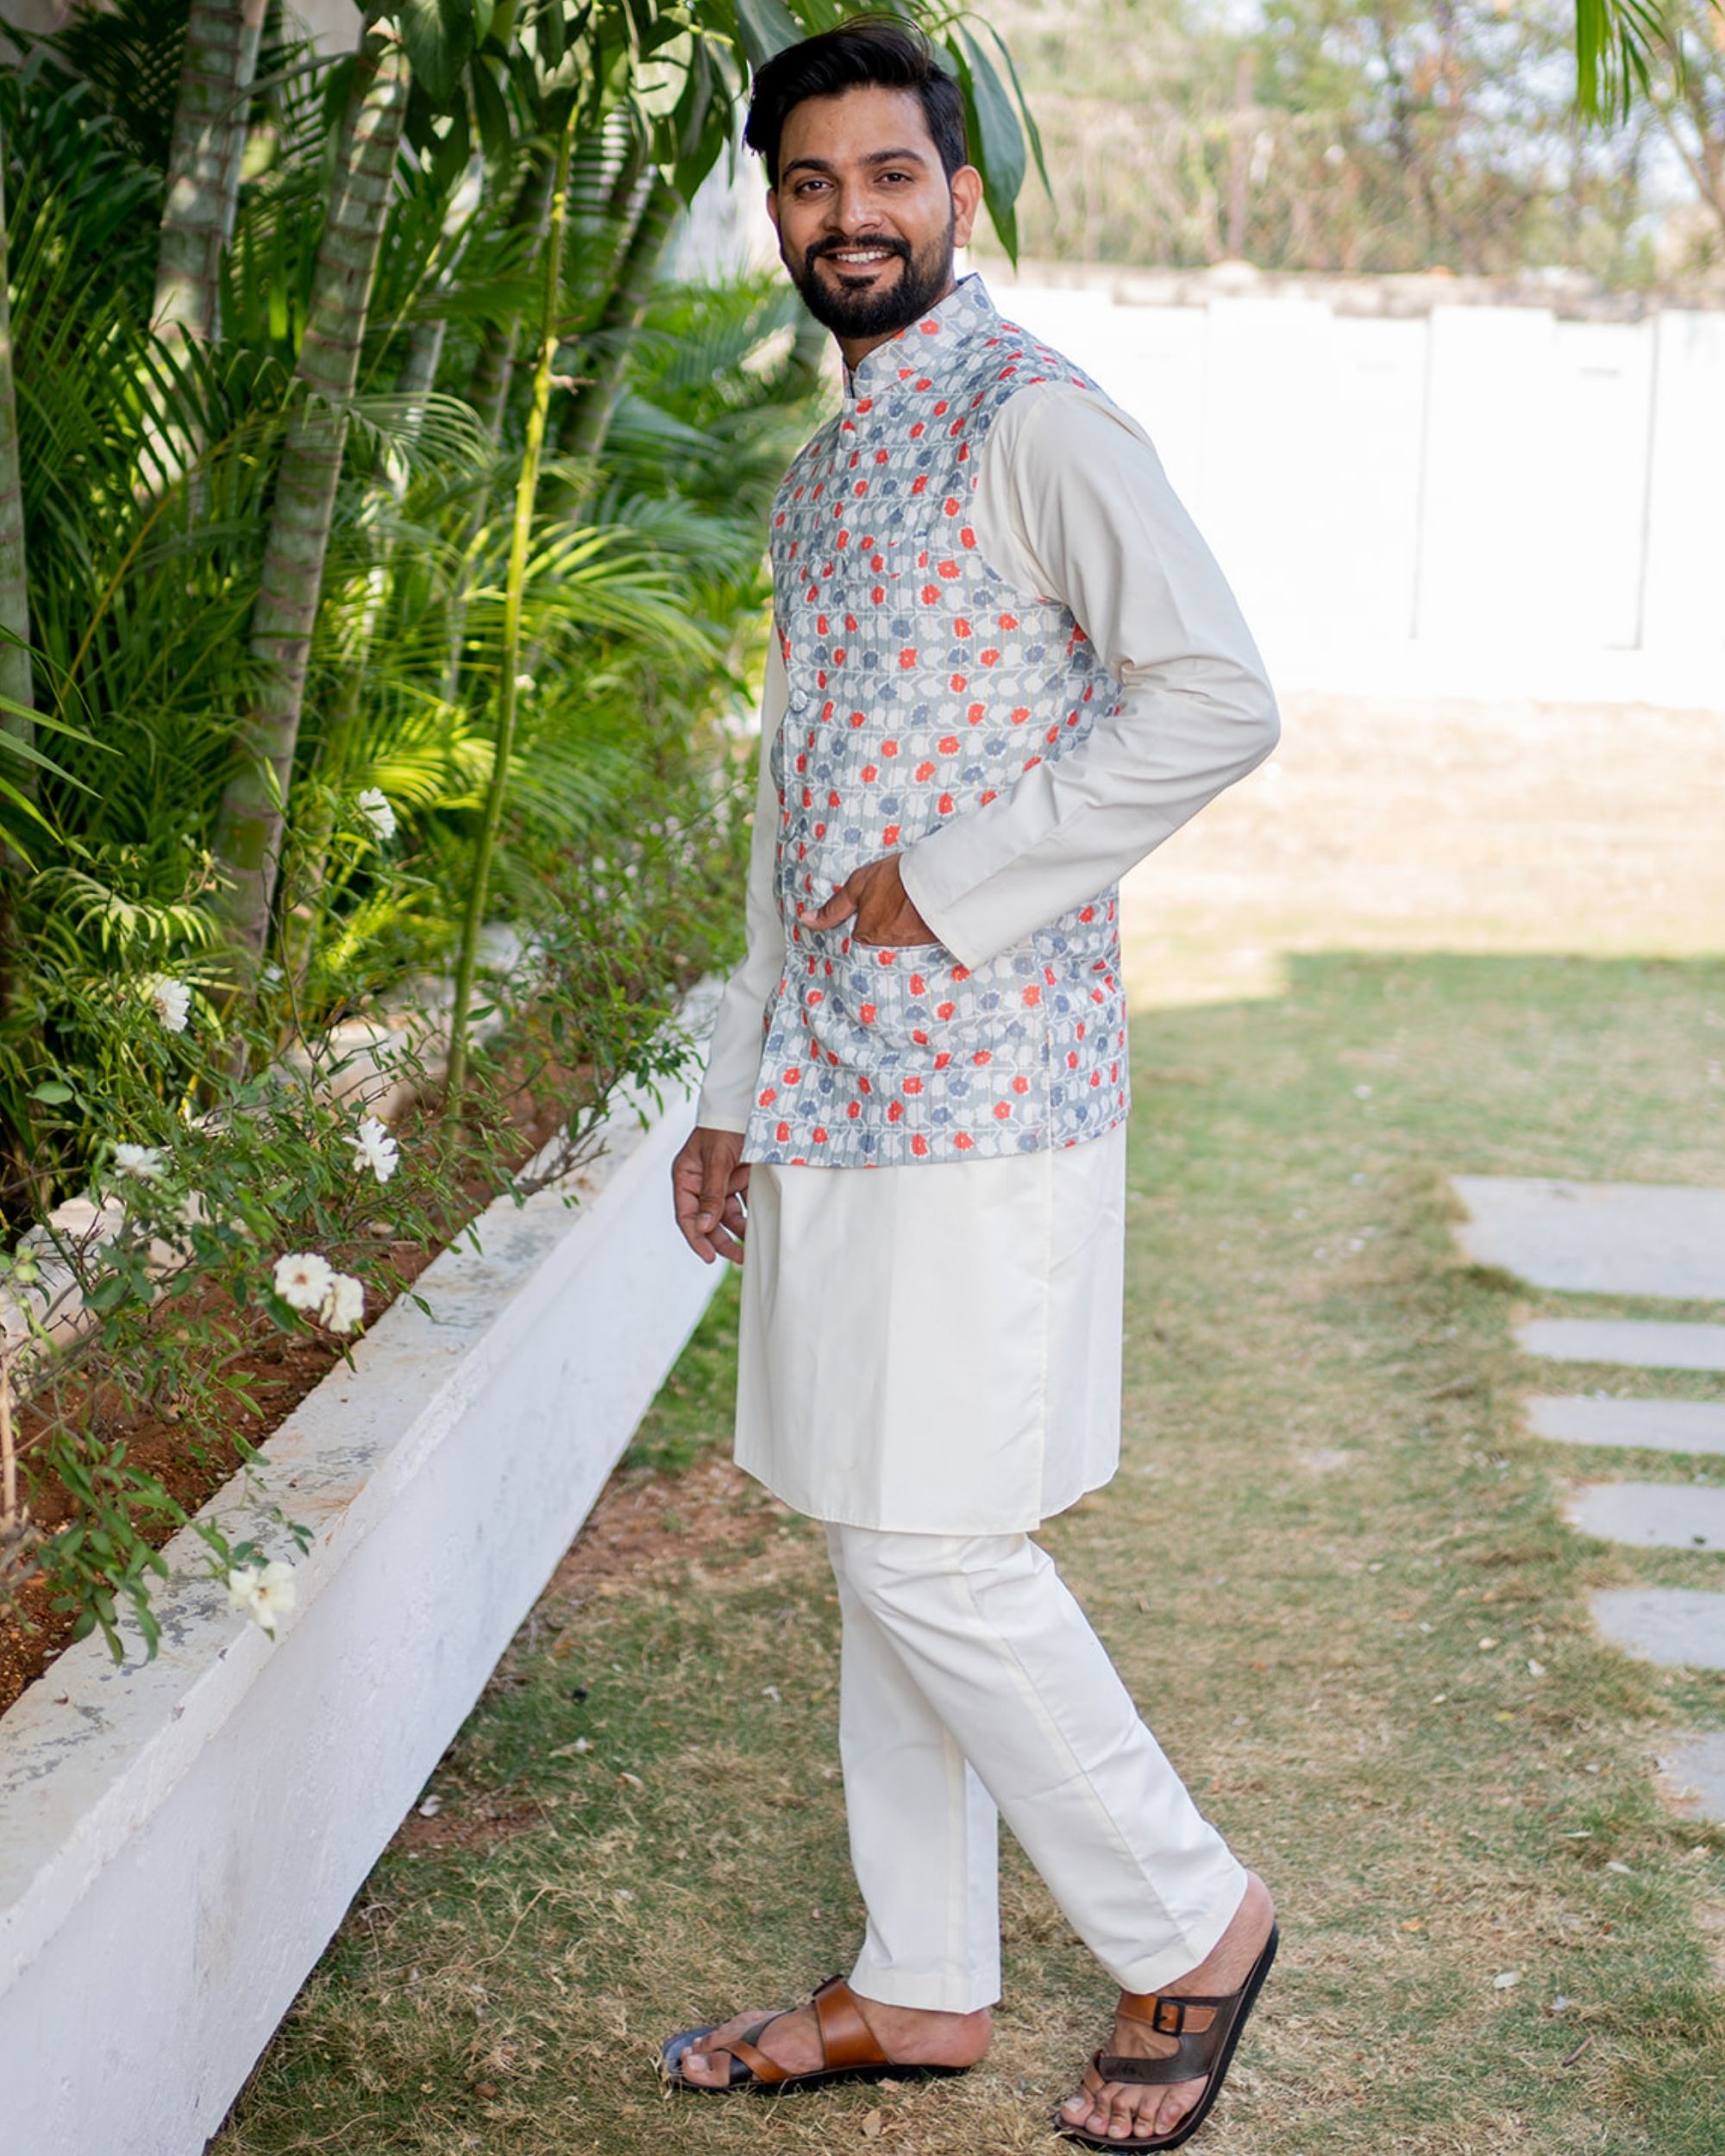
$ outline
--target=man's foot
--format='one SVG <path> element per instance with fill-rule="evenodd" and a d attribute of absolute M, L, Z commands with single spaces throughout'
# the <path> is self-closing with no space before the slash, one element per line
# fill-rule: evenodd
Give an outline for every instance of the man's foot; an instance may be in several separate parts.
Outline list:
<path fill-rule="evenodd" d="M 904 2066 L 969 2067 L 981 2059 L 988 2047 L 993 2028 L 989 2009 L 965 2014 L 901 2009 L 852 1995 L 859 2013 L 888 2059 Z M 824 2064 L 821 2040 L 813 2007 L 805 2006 L 772 2019 L 755 2046 L 793 2075 L 819 2071 Z M 746 2039 L 771 2014 L 771 2009 L 737 2015 L 689 2048 L 677 2062 L 678 2077 L 698 2087 L 725 2087 L 732 2059 L 725 2046 L 727 2037 Z"/>
<path fill-rule="evenodd" d="M 1120 2140 L 1150 2139 L 1173 2132 L 1201 2096 L 1207 2084 L 1203 2078 L 1160 2085 L 1102 2082 L 1093 2066 L 1086 2068 L 1083 2090 L 1060 2107 L 1060 2122 L 1084 2134 Z M 1272 1901 L 1262 1879 L 1251 1873 L 1243 1902 L 1220 1941 L 1206 1960 L 1182 1977 L 1158 1987 L 1159 1996 L 1223 1996 L 1239 1990 L 1246 1982 L 1270 1935 L 1274 1916 Z M 1169 2056 L 1178 2048 L 1176 2038 L 1157 2033 L 1140 2020 L 1117 2016 L 1105 2053 L 1120 2057 Z"/>

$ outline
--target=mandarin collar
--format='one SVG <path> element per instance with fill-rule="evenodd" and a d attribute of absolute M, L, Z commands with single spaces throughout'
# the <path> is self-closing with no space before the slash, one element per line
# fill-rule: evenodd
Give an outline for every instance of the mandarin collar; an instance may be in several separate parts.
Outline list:
<path fill-rule="evenodd" d="M 919 373 L 949 355 L 956 346 L 976 333 L 997 329 L 1000 319 L 980 274 L 969 273 L 928 312 L 868 354 L 854 370 L 845 369 L 844 392 L 847 406 L 872 397 L 907 373 Z"/>

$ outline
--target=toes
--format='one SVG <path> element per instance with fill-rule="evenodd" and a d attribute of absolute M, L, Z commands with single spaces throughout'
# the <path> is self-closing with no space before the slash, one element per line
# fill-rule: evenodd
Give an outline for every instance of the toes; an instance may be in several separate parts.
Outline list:
<path fill-rule="evenodd" d="M 1138 2115 L 1139 2098 L 1137 2091 L 1120 2086 L 1112 2091 L 1106 2131 L 1109 2138 L 1118 2140 L 1141 2137 L 1145 2130 Z"/>
<path fill-rule="evenodd" d="M 1153 2117 L 1144 2131 L 1151 2134 L 1170 2134 L 1184 2119 L 1196 2100 L 1196 2088 L 1182 2087 L 1164 2091 L 1158 2103 L 1153 2107 Z"/>

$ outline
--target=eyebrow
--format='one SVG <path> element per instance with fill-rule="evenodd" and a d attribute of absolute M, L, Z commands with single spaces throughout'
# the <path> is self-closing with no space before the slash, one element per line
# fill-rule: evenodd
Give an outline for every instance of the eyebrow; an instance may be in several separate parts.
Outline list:
<path fill-rule="evenodd" d="M 925 166 L 928 160 L 914 148 L 901 147 L 884 149 L 867 154 L 861 161 L 867 166 L 876 166 L 890 163 L 912 162 Z M 836 169 L 830 161 L 819 158 L 805 156 L 793 160 L 781 169 L 781 182 L 793 172 L 804 170 L 831 173 Z"/>

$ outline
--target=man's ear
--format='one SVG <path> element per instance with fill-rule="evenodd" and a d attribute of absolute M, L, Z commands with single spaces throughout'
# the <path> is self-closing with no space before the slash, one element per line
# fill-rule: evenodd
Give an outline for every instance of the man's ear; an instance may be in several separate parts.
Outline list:
<path fill-rule="evenodd" d="M 769 187 L 766 195 L 766 204 L 768 214 L 776 234 L 780 233 L 780 218 L 776 189 Z"/>
<path fill-rule="evenodd" d="M 954 210 L 954 245 L 959 248 L 967 246 L 970 240 L 983 197 L 983 184 L 981 173 L 973 166 L 964 165 L 951 175 L 949 184 Z"/>

